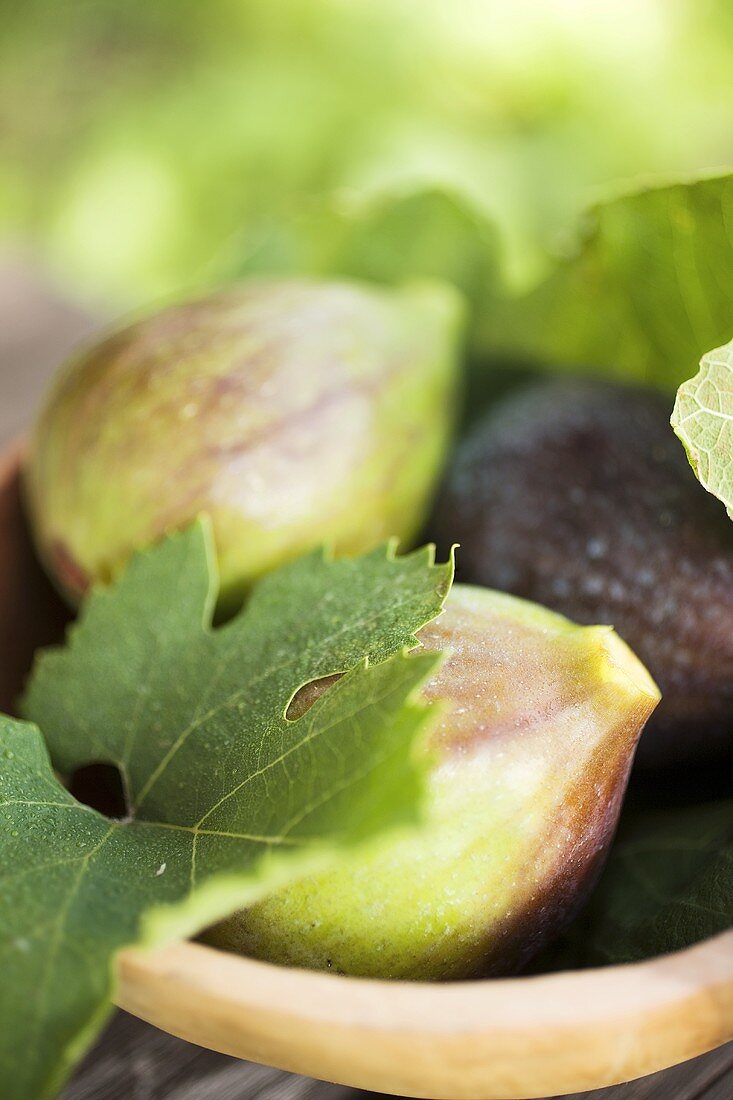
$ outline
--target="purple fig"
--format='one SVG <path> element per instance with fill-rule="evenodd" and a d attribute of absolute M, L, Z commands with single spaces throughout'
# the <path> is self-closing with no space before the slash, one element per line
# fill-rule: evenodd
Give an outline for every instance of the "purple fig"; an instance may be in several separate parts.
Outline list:
<path fill-rule="evenodd" d="M 645 663 L 661 688 L 663 700 L 640 744 L 639 761 L 652 767 L 710 761 L 733 752 L 733 528 L 721 504 L 702 490 L 669 423 L 672 402 L 661 395 L 638 388 L 579 380 L 540 384 L 504 401 L 473 427 L 458 449 L 450 466 L 430 532 L 441 541 L 460 542 L 459 578 L 488 585 L 537 601 L 582 623 L 601 622 L 612 624 Z"/>

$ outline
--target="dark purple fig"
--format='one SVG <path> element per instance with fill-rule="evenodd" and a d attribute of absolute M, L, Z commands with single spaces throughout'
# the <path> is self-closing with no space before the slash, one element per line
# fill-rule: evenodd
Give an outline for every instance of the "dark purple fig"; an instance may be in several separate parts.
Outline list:
<path fill-rule="evenodd" d="M 733 528 L 721 504 L 701 489 L 669 424 L 671 404 L 664 396 L 641 389 L 582 380 L 538 384 L 504 401 L 474 426 L 457 450 L 436 509 L 431 532 L 441 542 L 460 542 L 459 579 L 505 590 L 551 607 L 582 623 L 611 623 L 647 666 L 662 690 L 662 702 L 646 731 L 638 752 L 643 763 L 654 766 L 709 762 L 733 751 Z"/>

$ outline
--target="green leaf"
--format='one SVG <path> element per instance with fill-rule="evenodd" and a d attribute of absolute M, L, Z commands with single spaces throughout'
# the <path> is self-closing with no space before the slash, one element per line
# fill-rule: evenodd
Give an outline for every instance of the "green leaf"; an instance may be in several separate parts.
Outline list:
<path fill-rule="evenodd" d="M 680 387 L 672 416 L 672 426 L 685 447 L 691 464 L 702 485 L 726 505 L 729 514 L 733 520 L 733 342 L 707 353 L 701 361 L 699 373 Z"/>
<path fill-rule="evenodd" d="M 227 278 L 257 274 L 286 273 L 350 277 L 395 285 L 417 279 L 436 279 L 451 282 L 476 304 L 496 293 L 498 242 L 493 226 L 465 198 L 434 188 L 402 193 L 390 192 L 358 202 L 324 200 L 299 208 L 290 219 L 280 219 L 251 230 L 237 243 L 236 253 L 226 269 Z"/>
<path fill-rule="evenodd" d="M 733 891 L 730 884 L 733 871 L 733 799 L 663 812 L 638 811 L 625 818 L 600 883 L 586 911 L 566 939 L 549 957 L 553 966 L 602 965 L 635 961 L 683 948 L 729 929 L 733 923 Z"/>
<path fill-rule="evenodd" d="M 672 392 L 689 376 L 691 367 L 710 348 L 726 342 L 733 333 L 733 176 L 727 175 L 631 193 L 589 211 L 580 242 L 570 258 L 559 261 L 547 280 L 526 296 L 499 301 L 485 311 L 481 342 L 489 350 L 558 367 L 592 370 L 655 385 Z"/>
<path fill-rule="evenodd" d="M 113 956 L 124 945 L 158 943 L 195 932 L 293 877 L 335 860 L 340 849 L 418 820 L 423 774 L 413 746 L 428 722 L 429 709 L 415 694 L 437 663 L 434 654 L 407 655 L 418 629 L 439 612 L 450 584 L 451 565 L 434 566 L 429 549 L 398 559 L 380 549 L 358 560 L 331 561 L 315 553 L 269 576 L 258 586 L 245 610 L 221 629 L 209 628 L 216 592 L 208 527 L 199 525 L 133 560 L 118 584 L 91 596 L 65 648 L 45 652 L 38 660 L 24 706 L 25 715 L 43 728 L 54 765 L 64 773 L 95 760 L 119 766 L 129 799 L 130 818 L 115 822 L 76 802 L 55 777 L 36 727 L 4 719 L 0 725 L 0 949 L 4 964 L 0 1000 L 0 1094 L 4 1100 L 37 1100 L 56 1089 L 101 1022 L 113 991 Z M 310 680 L 340 672 L 347 673 L 300 718 L 290 721 L 286 711 L 295 692 Z"/>

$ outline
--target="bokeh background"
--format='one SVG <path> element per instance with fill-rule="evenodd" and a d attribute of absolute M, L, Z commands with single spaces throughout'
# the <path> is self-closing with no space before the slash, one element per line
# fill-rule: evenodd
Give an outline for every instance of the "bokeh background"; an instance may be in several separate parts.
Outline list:
<path fill-rule="evenodd" d="M 328 203 L 347 210 L 390 194 L 440 187 L 470 203 L 497 227 L 505 279 L 517 286 L 539 276 L 547 249 L 562 247 L 564 230 L 586 203 L 641 177 L 686 175 L 733 162 L 733 4 L 724 0 L 287 0 L 2 0 L 0 38 L 0 248 L 27 251 L 77 300 L 107 315 L 232 278 L 264 249 L 272 266 L 305 263 L 282 228 Z"/>
<path fill-rule="evenodd" d="M 0 0 L 0 444 L 24 430 L 49 374 L 72 346 L 110 318 L 262 269 L 379 272 L 431 268 L 449 274 L 476 296 L 493 279 L 519 290 L 541 277 L 552 253 L 570 247 L 578 214 L 590 203 L 644 180 L 681 177 L 733 166 L 733 0 Z M 188 1100 L 258 1098 L 262 1100 L 365 1100 L 365 1096 L 200 1051 L 120 1014 L 65 1093 L 66 1100 Z M 733 1046 L 637 1085 L 603 1091 L 604 1100 L 688 1100 L 729 1096 Z M 374 221 L 360 215 L 373 209 L 399 212 Z"/>

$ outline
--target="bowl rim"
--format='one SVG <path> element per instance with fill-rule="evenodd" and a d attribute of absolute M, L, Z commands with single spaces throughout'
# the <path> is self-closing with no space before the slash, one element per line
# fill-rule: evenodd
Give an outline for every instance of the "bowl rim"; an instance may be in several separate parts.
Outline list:
<path fill-rule="evenodd" d="M 181 1038 L 224 1053 L 341 1084 L 396 1095 L 430 1097 L 439 1100 L 516 1100 L 572 1094 L 632 1080 L 686 1061 L 733 1039 L 733 930 L 685 949 L 637 963 L 524 977 L 438 983 L 375 980 L 279 966 L 246 958 L 191 941 L 149 951 L 128 948 L 118 956 L 116 1004 L 120 1007 Z"/>
<path fill-rule="evenodd" d="M 183 963 L 196 987 L 225 994 L 233 1003 L 250 1004 L 247 980 L 257 986 L 257 1002 L 266 1009 L 282 1009 L 284 994 L 298 993 L 299 1013 L 320 1021 L 334 1018 L 357 1021 L 371 1027 L 413 1026 L 443 1034 L 491 1026 L 503 1030 L 627 1019 L 629 990 L 634 988 L 634 1013 L 642 1014 L 676 1004 L 701 988 L 733 991 L 733 929 L 684 949 L 636 962 L 535 975 L 436 982 L 364 978 L 262 962 L 195 941 L 184 941 L 154 949 L 127 948 L 119 954 L 120 1001 L 129 994 L 129 980 L 145 972 L 162 975 Z M 356 993 L 357 1012 L 346 1003 L 347 989 Z M 729 1024 L 733 1038 L 733 1012 Z"/>

